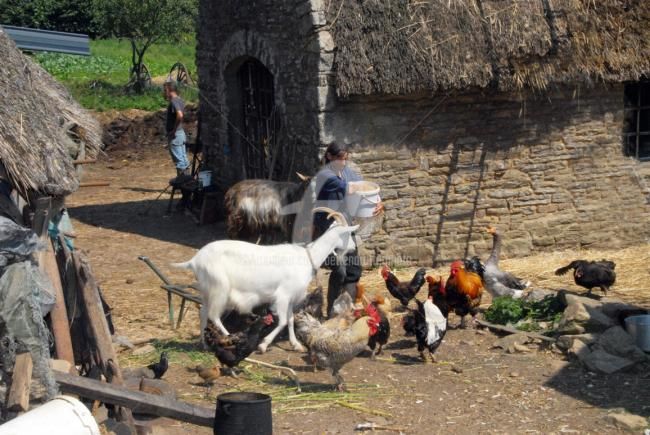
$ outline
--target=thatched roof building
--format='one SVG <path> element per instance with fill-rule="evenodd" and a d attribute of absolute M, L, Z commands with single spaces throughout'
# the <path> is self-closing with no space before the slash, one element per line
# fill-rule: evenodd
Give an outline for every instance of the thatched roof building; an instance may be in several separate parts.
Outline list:
<path fill-rule="evenodd" d="M 623 246 L 650 237 L 650 81 L 650 2 L 646 0 L 265 0 L 253 2 L 201 0 L 197 58 L 201 96 L 201 135 L 217 175 L 226 186 L 246 177 L 290 178 L 294 170 L 313 174 L 324 146 L 336 141 L 349 144 L 363 174 L 379 183 L 387 211 L 382 230 L 365 244 L 372 262 L 405 257 L 421 264 L 465 256 L 487 249 L 491 241 L 478 229 L 492 223 L 508 234 L 505 252 L 510 255 L 560 247 Z"/>
<path fill-rule="evenodd" d="M 0 58 L 3 64 L 0 79 L 0 159 L 14 188 L 25 198 L 34 194 L 61 196 L 75 191 L 79 183 L 72 160 L 79 155 L 93 158 L 99 153 L 101 142 L 101 132 L 98 122 L 75 101 L 66 89 L 38 65 L 18 50 L 12 41 L 0 27 Z"/>
<path fill-rule="evenodd" d="M 519 0 L 340 1 L 330 0 L 325 11 L 327 27 L 336 45 L 336 89 L 339 96 L 378 94 L 405 94 L 425 90 L 441 91 L 493 87 L 503 90 L 544 90 L 551 84 L 637 81 L 650 72 L 650 2 L 639 0 Z"/>

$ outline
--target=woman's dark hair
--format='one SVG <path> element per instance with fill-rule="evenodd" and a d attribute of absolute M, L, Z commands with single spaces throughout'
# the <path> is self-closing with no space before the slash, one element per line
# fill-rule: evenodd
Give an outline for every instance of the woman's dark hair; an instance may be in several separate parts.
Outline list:
<path fill-rule="evenodd" d="M 348 153 L 348 148 L 344 145 L 335 143 L 331 143 L 326 149 L 324 157 L 325 163 L 329 163 L 330 161 L 327 156 L 328 154 L 334 157 L 340 157 Z"/>

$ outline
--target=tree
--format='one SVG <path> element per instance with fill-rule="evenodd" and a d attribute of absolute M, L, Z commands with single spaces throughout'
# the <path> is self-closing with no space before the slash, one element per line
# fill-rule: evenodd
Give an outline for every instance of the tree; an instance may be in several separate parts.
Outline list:
<path fill-rule="evenodd" d="M 94 37 L 94 30 L 92 26 L 92 9 L 88 7 L 87 0 L 0 0 L 0 24 L 20 26 L 37 29 L 79 33 L 84 33 Z"/>
<path fill-rule="evenodd" d="M 130 40 L 132 51 L 131 84 L 134 91 L 140 93 L 144 90 L 145 82 L 143 63 L 144 54 L 150 46 L 161 40 L 179 41 L 194 33 L 197 10 L 197 0 L 94 0 L 95 17 L 99 30 L 106 36 L 114 36 L 118 38 L 124 38 Z"/>

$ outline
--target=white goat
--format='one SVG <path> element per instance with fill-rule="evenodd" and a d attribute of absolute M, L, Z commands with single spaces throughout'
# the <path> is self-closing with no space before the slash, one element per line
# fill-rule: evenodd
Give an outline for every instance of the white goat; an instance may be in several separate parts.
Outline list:
<path fill-rule="evenodd" d="M 259 344 L 258 349 L 264 353 L 268 346 L 285 326 L 289 326 L 289 339 L 295 350 L 304 351 L 303 345 L 295 338 L 293 308 L 305 299 L 308 286 L 317 270 L 331 253 L 336 251 L 340 255 L 355 248 L 352 234 L 359 226 L 348 226 L 342 214 L 325 208 L 318 208 L 313 211 L 327 211 L 336 221 L 319 239 L 304 246 L 289 244 L 264 246 L 241 241 L 227 240 L 213 242 L 201 248 L 189 262 L 173 264 L 171 266 L 192 270 L 198 282 L 203 301 L 201 312 L 201 336 L 209 319 L 225 334 L 229 334 L 221 321 L 221 317 L 226 310 L 234 309 L 241 313 L 250 313 L 252 309 L 261 304 L 269 303 L 278 317 L 278 326 Z"/>

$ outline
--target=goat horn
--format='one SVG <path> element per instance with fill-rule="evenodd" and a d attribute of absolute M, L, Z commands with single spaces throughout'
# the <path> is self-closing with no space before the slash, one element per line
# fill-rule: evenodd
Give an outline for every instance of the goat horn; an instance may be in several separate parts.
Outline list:
<path fill-rule="evenodd" d="M 348 226 L 347 220 L 343 214 L 332 209 L 327 207 L 317 207 L 312 210 L 313 213 L 318 212 L 324 212 L 328 213 L 327 219 L 334 218 L 336 222 L 340 225 L 344 226 Z"/>

